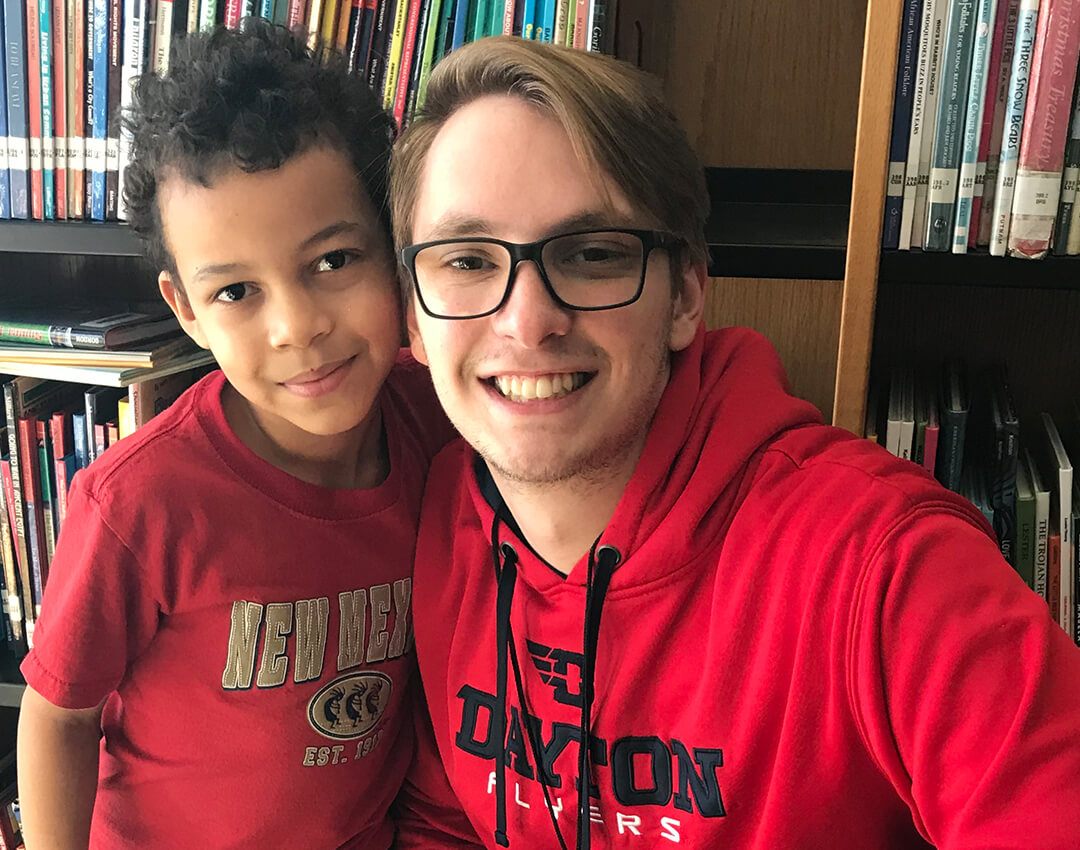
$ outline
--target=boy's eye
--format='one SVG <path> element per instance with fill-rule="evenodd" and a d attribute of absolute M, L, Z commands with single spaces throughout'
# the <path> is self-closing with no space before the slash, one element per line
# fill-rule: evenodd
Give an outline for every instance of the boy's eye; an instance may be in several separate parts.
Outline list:
<path fill-rule="evenodd" d="M 249 285 L 245 283 L 235 283 L 227 286 L 218 291 L 214 300 L 228 302 L 236 302 L 241 300 L 248 295 L 248 289 Z"/>
<path fill-rule="evenodd" d="M 354 256 L 352 252 L 341 250 L 336 250 L 328 253 L 322 256 L 316 263 L 316 271 L 320 272 L 335 271 L 344 267 L 354 260 Z"/>

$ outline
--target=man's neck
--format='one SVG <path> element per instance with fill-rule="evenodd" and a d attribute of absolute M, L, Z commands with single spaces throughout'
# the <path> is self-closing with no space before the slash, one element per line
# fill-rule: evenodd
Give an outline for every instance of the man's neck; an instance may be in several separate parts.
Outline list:
<path fill-rule="evenodd" d="M 506 505 L 531 548 L 556 570 L 567 576 L 608 525 L 636 466 L 640 451 L 640 446 L 618 465 L 595 475 L 540 485 L 513 480 L 489 466 L 492 477 Z"/>

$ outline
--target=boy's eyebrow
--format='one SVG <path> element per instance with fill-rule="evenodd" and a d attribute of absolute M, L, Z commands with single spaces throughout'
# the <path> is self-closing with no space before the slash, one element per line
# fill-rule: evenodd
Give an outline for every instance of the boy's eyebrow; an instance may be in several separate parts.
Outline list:
<path fill-rule="evenodd" d="M 341 220 L 326 227 L 305 239 L 300 245 L 300 249 L 305 249 L 342 233 L 364 230 L 359 222 Z M 247 267 L 242 263 L 233 262 L 206 265 L 198 268 L 192 278 L 192 283 L 198 283 L 202 278 L 224 275 L 232 275 Z"/>

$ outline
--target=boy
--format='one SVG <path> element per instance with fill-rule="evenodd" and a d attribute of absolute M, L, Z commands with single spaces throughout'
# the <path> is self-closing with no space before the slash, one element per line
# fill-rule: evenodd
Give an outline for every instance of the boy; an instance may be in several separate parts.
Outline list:
<path fill-rule="evenodd" d="M 170 75 L 141 79 L 131 123 L 135 139 L 125 195 L 131 221 L 157 268 L 161 293 L 190 337 L 213 352 L 222 370 L 200 381 L 167 411 L 77 477 L 32 649 L 22 666 L 28 683 L 19 728 L 20 792 L 29 847 L 388 847 L 394 835 L 387 808 L 399 785 L 412 747 L 408 691 L 411 666 L 410 573 L 422 485 L 429 459 L 449 435 L 425 374 L 414 362 L 394 368 L 400 341 L 400 307 L 386 211 L 386 166 L 394 130 L 371 93 L 336 62 L 320 63 L 285 30 L 257 24 L 242 31 L 190 36 L 178 45 Z"/>

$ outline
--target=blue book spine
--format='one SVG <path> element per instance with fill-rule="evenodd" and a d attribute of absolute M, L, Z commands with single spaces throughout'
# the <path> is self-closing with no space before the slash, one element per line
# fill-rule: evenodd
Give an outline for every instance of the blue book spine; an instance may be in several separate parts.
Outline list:
<path fill-rule="evenodd" d="M 952 252 L 958 254 L 967 253 L 968 235 L 970 226 L 986 89 L 986 76 L 988 72 L 991 36 L 998 0 L 979 0 L 972 59 L 972 68 L 964 126 L 956 218 L 953 234 Z"/>
<path fill-rule="evenodd" d="M 929 208 L 924 250 L 947 251 L 951 245 L 962 147 L 962 137 L 971 70 L 971 59 L 974 45 L 975 5 L 974 0 L 956 0 L 950 7 L 945 44 L 942 53 L 942 71 L 940 95 L 931 163 L 929 194 Z"/>
<path fill-rule="evenodd" d="M 92 158 L 92 172 L 91 219 L 99 221 L 105 221 L 107 121 L 108 107 L 108 81 L 109 65 L 108 42 L 109 6 L 108 0 L 92 0 L 93 10 L 93 89 L 92 136 L 88 141 L 87 157 L 89 166 Z"/>
<path fill-rule="evenodd" d="M 1039 0 L 1021 0 L 1018 21 L 1015 47 L 1012 59 L 1006 114 L 1000 153 L 991 232 L 990 253 L 995 256 L 1004 256 L 1008 245 L 1012 206 L 1032 59 L 1038 22 Z"/>
<path fill-rule="evenodd" d="M 11 219 L 8 141 L 7 110 L 6 96 L 0 96 L 0 219 Z M 5 92 L 6 66 L 5 60 L 6 48 L 3 32 L 3 16 L 0 14 L 0 93 Z"/>
<path fill-rule="evenodd" d="M 56 218 L 54 177 L 55 171 L 55 146 L 53 120 L 51 4 L 50 0 L 40 0 L 39 5 L 39 48 L 42 112 L 42 165 L 44 216 L 47 220 Z"/>
<path fill-rule="evenodd" d="M 274 8 L 274 0 L 261 0 L 259 8 L 259 16 L 267 20 L 272 20 Z"/>
<path fill-rule="evenodd" d="M 456 4 L 453 37 L 451 49 L 455 50 L 464 45 L 467 26 L 469 0 L 456 0 Z"/>
<path fill-rule="evenodd" d="M 890 159 L 885 204 L 885 215 L 882 240 L 883 248 L 898 249 L 901 225 L 905 173 L 910 135 L 913 100 L 912 96 L 919 47 L 918 36 L 922 15 L 922 0 L 906 0 L 899 48 L 890 149 Z"/>
<path fill-rule="evenodd" d="M 75 469 L 85 469 L 89 464 L 89 458 L 86 427 L 86 420 L 85 413 L 72 413 L 73 437 L 73 442 L 75 461 Z"/>
<path fill-rule="evenodd" d="M 538 40 L 547 43 L 552 43 L 554 39 L 554 35 L 555 21 L 557 9 L 557 0 L 541 0 L 542 6 L 542 18 L 539 18 L 540 29 L 536 34 Z"/>
<path fill-rule="evenodd" d="M 532 40 L 535 36 L 535 31 L 537 8 L 537 0 L 522 0 L 523 4 L 522 27 L 521 37 Z"/>
<path fill-rule="evenodd" d="M 29 195 L 29 134 L 27 96 L 25 28 L 25 8 L 23 0 L 3 0 L 4 33 L 6 74 L 7 140 L 9 189 L 11 218 L 28 219 L 30 214 Z"/>

